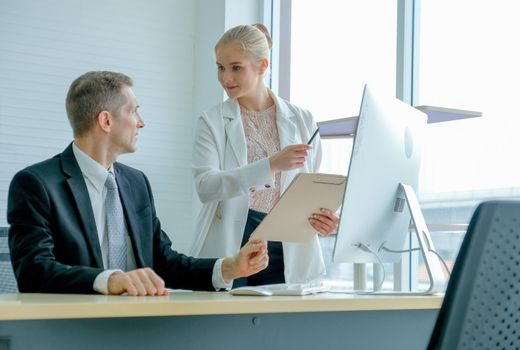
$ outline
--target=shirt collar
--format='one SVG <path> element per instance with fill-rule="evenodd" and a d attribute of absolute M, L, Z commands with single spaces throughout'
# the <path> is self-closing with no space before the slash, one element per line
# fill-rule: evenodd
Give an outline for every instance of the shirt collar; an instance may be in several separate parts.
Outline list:
<path fill-rule="evenodd" d="M 93 186 L 100 194 L 104 187 L 109 171 L 113 173 L 113 168 L 112 166 L 107 170 L 100 164 L 83 151 L 73 143 L 73 152 L 81 171 L 83 175 Z"/>

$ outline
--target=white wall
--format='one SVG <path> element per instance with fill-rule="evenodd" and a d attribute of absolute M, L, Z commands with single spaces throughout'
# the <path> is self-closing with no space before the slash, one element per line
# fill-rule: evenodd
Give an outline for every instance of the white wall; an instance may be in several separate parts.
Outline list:
<path fill-rule="evenodd" d="M 194 121 L 201 112 L 223 99 L 223 92 L 216 79 L 213 46 L 225 29 L 237 24 L 257 22 L 258 9 L 262 1 L 254 0 L 67 0 L 0 0 L 0 226 L 6 226 L 7 187 L 13 175 L 26 166 L 61 152 L 73 138 L 66 116 L 64 102 L 68 87 L 75 78 L 89 70 L 108 70 L 124 72 L 134 79 L 134 87 L 146 125 L 140 134 L 137 153 L 120 157 L 121 161 L 144 171 L 150 179 L 154 192 L 158 214 L 165 230 L 173 240 L 176 249 L 186 252 L 192 239 L 192 222 L 196 216 L 199 204 L 193 189 L 191 173 L 191 151 Z"/>
<path fill-rule="evenodd" d="M 148 175 L 154 189 L 157 209 L 166 231 L 173 234 L 175 244 L 182 249 L 188 244 L 191 227 L 192 203 L 190 161 L 192 117 L 195 5 L 192 1 L 151 0 L 147 1 L 109 0 L 30 1 L 26 0 L 1 0 L 0 6 L 0 225 L 6 226 L 6 205 L 8 184 L 15 172 L 32 163 L 42 160 L 62 151 L 72 138 L 65 112 L 64 103 L 67 90 L 72 80 L 88 70 L 111 70 L 124 72 L 134 79 L 134 90 L 139 100 L 146 125 L 140 135 L 137 153 L 121 157 L 121 161 L 141 169 Z"/>
<path fill-rule="evenodd" d="M 261 12 L 264 1 L 258 0 L 226 0 L 225 19 L 226 30 L 237 25 L 248 24 L 254 24 L 259 22 L 263 11 Z"/>
<path fill-rule="evenodd" d="M 193 102 L 192 137 L 197 118 L 202 112 L 223 99 L 223 90 L 217 80 L 215 58 L 213 51 L 214 46 L 221 34 L 225 29 L 225 0 L 197 0 L 196 14 L 194 50 L 195 56 Z M 192 228 L 197 219 L 197 215 L 201 207 L 195 188 L 193 180 L 191 184 L 192 196 L 192 217 L 191 215 Z M 195 233 L 190 232 L 190 244 Z"/>

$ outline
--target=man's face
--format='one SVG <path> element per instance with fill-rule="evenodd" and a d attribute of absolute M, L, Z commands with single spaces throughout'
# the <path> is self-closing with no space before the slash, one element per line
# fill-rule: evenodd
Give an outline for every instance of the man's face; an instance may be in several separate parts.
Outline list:
<path fill-rule="evenodd" d="M 111 130 L 111 141 L 112 147 L 117 154 L 132 153 L 136 151 L 136 146 L 138 130 L 145 126 L 144 122 L 138 110 L 139 106 L 136 98 L 131 88 L 126 86 L 122 88 L 121 92 L 126 98 L 126 102 L 118 111 L 116 115 L 113 114 Z"/>

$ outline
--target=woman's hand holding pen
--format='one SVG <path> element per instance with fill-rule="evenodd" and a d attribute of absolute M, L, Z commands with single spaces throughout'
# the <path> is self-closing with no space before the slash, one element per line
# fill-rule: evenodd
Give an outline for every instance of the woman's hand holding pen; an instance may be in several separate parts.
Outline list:
<path fill-rule="evenodd" d="M 333 233 L 337 229 L 339 222 L 339 217 L 332 211 L 328 209 L 322 208 L 319 213 L 314 213 L 309 219 L 311 226 L 318 231 L 321 235 L 327 236 Z"/>
<path fill-rule="evenodd" d="M 308 155 L 308 150 L 312 148 L 312 146 L 307 144 L 297 144 L 295 145 L 291 145 L 286 147 L 269 158 L 271 170 L 274 174 L 278 172 L 290 170 L 303 167 L 304 164 Z"/>

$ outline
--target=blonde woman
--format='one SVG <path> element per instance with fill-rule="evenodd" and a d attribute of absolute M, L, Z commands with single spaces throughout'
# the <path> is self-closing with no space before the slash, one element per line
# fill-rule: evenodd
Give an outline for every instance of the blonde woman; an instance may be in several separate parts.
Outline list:
<path fill-rule="evenodd" d="M 269 67 L 270 38 L 264 25 L 241 25 L 226 31 L 215 47 L 215 52 L 219 81 L 229 97 L 225 102 L 216 105 L 204 113 L 198 120 L 195 136 L 193 159 L 193 173 L 198 194 L 203 206 L 199 214 L 192 254 L 200 257 L 233 255 L 247 242 L 252 232 L 274 205 L 298 172 L 318 172 L 321 156 L 321 147 L 318 139 L 313 142 L 314 146 L 305 144 L 317 127 L 310 113 L 278 97 L 264 85 L 264 75 Z M 268 243 L 269 267 L 254 276 L 235 282 L 234 286 L 305 282 L 323 276 L 325 269 L 318 236 L 306 244 L 272 242 Z M 337 227 L 338 217 L 327 208 L 309 218 L 309 223 L 321 234 L 328 235 Z"/>

